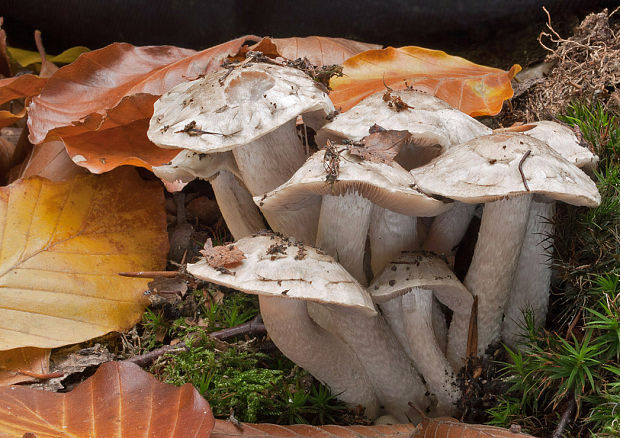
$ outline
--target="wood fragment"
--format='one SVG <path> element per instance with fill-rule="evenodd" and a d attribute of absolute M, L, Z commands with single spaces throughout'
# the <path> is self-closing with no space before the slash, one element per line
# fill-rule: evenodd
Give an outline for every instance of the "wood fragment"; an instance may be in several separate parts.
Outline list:
<path fill-rule="evenodd" d="M 21 369 L 19 369 L 15 371 L 17 372 L 17 373 L 31 377 L 42 380 L 45 380 L 53 378 L 62 377 L 64 376 L 64 373 L 59 371 L 50 373 L 37 373 L 32 371 Z"/>

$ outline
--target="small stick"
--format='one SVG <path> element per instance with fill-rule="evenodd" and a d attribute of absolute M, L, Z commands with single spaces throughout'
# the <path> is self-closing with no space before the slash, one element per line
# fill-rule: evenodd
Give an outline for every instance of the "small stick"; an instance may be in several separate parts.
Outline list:
<path fill-rule="evenodd" d="M 20 374 L 42 380 L 45 380 L 53 378 L 62 377 L 65 375 L 64 372 L 56 371 L 58 372 L 46 373 L 37 373 L 32 371 L 19 369 L 16 372 Z"/>
<path fill-rule="evenodd" d="M 531 153 L 531 150 L 528 150 L 523 156 L 519 163 L 518 167 L 522 180 L 524 186 L 526 190 L 526 191 L 530 191 L 529 187 L 526 180 L 525 176 L 523 172 L 522 166 L 524 162 L 528 157 Z"/>
<path fill-rule="evenodd" d="M 172 278 L 179 276 L 179 271 L 140 271 L 138 272 L 121 272 L 117 274 L 125 277 L 144 278 L 155 278 L 159 277 Z"/>
<path fill-rule="evenodd" d="M 210 337 L 223 341 L 236 336 L 245 335 L 258 335 L 266 333 L 266 329 L 262 321 L 261 315 L 259 314 L 251 320 L 235 327 L 224 329 L 209 334 Z M 167 345 L 138 356 L 133 357 L 125 360 L 125 362 L 130 362 L 138 365 L 142 367 L 146 366 L 153 362 L 160 357 L 169 352 L 178 352 L 187 351 L 188 347 L 184 341 L 174 345 Z"/>
<path fill-rule="evenodd" d="M 561 438 L 564 430 L 568 424 L 571 416 L 576 407 L 576 403 L 575 398 L 573 394 L 571 394 L 567 405 L 553 434 L 551 438 Z"/>

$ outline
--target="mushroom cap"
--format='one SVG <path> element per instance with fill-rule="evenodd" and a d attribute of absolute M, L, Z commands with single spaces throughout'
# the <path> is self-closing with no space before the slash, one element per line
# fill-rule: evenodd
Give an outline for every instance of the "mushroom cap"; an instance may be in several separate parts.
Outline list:
<path fill-rule="evenodd" d="M 339 169 L 337 178 L 332 182 L 327 181 L 328 174 L 325 161 L 325 150 L 319 151 L 312 155 L 296 173 L 285 183 L 265 195 L 253 197 L 255 202 L 261 209 L 272 211 L 300 209 L 310 202 L 314 202 L 316 196 L 331 195 L 335 196 L 355 192 L 379 206 L 408 216 L 435 216 L 449 209 L 451 205 L 425 195 L 412 186 L 415 182 L 410 174 L 396 163 L 386 164 L 365 160 L 348 152 L 347 147 L 336 147 L 339 158 Z"/>
<path fill-rule="evenodd" d="M 545 143 L 531 136 L 514 133 L 501 133 L 476 138 L 452 148 L 426 165 L 412 170 L 417 187 L 426 193 L 430 193 L 467 203 L 491 202 L 506 197 L 530 193 L 539 194 L 574 205 L 593 207 L 600 204 L 600 196 L 595 184 L 585 173 L 565 159 Z M 521 167 L 530 191 L 524 185 L 519 168 L 521 162 Z"/>
<path fill-rule="evenodd" d="M 473 296 L 441 258 L 433 253 L 421 251 L 409 251 L 402 253 L 400 257 L 386 266 L 382 273 L 373 280 L 368 289 L 375 303 L 383 303 L 406 293 L 412 288 L 419 288 L 432 290 L 439 301 L 454 311 L 460 312 L 469 311 L 473 303 Z"/>
<path fill-rule="evenodd" d="M 312 247 L 291 240 L 276 234 L 266 233 L 240 239 L 234 245 L 244 253 L 245 258 L 238 266 L 219 270 L 208 265 L 204 259 L 194 264 L 188 264 L 187 271 L 198 278 L 250 294 L 262 295 L 313 301 L 324 304 L 334 304 L 358 309 L 372 316 L 376 313 L 371 297 L 365 289 L 338 263 L 331 257 Z"/>
<path fill-rule="evenodd" d="M 232 154 L 228 152 L 211 154 L 207 154 L 195 152 L 188 150 L 183 150 L 169 163 L 164 165 L 153 167 L 154 174 L 159 178 L 166 181 L 173 182 L 179 180 L 185 183 L 190 182 L 196 178 L 208 180 L 217 175 L 219 171 L 224 170 L 228 171 L 241 180 L 240 173 Z"/>
<path fill-rule="evenodd" d="M 568 161 L 580 168 L 593 168 L 599 160 L 598 156 L 592 153 L 588 148 L 581 145 L 573 130 L 566 126 L 552 121 L 540 121 L 527 124 L 536 126 L 529 130 L 522 132 L 526 135 L 529 135 L 546 143 Z"/>
<path fill-rule="evenodd" d="M 224 152 L 248 143 L 274 130 L 303 113 L 320 110 L 327 114 L 332 112 L 334 108 L 326 93 L 319 89 L 315 82 L 303 72 L 294 68 L 262 63 L 251 63 L 239 66 L 229 71 L 217 71 L 197 80 L 180 84 L 170 90 L 156 101 L 148 132 L 149 139 L 159 146 L 166 148 L 183 148 L 202 153 Z M 187 126 L 193 126 L 194 132 L 187 132 Z M 199 131 L 212 132 L 203 134 Z"/>
<path fill-rule="evenodd" d="M 317 134 L 316 140 L 318 145 L 323 146 L 327 139 L 335 140 L 344 138 L 358 140 L 367 135 L 370 127 L 375 124 L 389 130 L 407 130 L 412 134 L 413 142 L 419 146 L 431 146 L 439 144 L 444 150 L 452 145 L 459 144 L 479 136 L 490 134 L 492 130 L 466 114 L 452 107 L 442 100 L 429 94 L 414 90 L 392 90 L 390 96 L 399 98 L 411 108 L 398 111 L 389 106 L 383 98 L 385 91 L 374 94 L 366 98 L 345 113 L 337 115 L 333 121 L 325 125 Z"/>

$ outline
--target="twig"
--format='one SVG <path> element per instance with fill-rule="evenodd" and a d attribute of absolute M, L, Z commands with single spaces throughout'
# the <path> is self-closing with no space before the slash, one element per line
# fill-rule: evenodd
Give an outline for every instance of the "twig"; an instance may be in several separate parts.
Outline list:
<path fill-rule="evenodd" d="M 181 274 L 177 271 L 141 271 L 137 272 L 121 272 L 117 274 L 125 277 L 146 278 L 155 278 L 160 277 L 171 278 L 175 278 Z"/>
<path fill-rule="evenodd" d="M 209 334 L 210 337 L 223 341 L 241 335 L 258 335 L 266 333 L 266 329 L 262 321 L 261 314 L 247 322 L 234 327 L 220 330 Z M 125 362 L 130 362 L 143 367 L 150 364 L 165 354 L 171 352 L 180 352 L 187 351 L 189 347 L 184 341 L 174 345 L 167 345 L 151 351 L 125 360 Z M 195 334 L 190 336 L 188 340 L 191 340 L 198 336 Z"/>
<path fill-rule="evenodd" d="M 576 403 L 575 398 L 573 394 L 571 394 L 567 405 L 553 434 L 551 438 L 561 438 L 564 430 L 568 424 L 571 416 L 576 407 Z"/>
<path fill-rule="evenodd" d="M 522 166 L 524 162 L 528 157 L 531 153 L 531 150 L 528 150 L 524 155 L 520 161 L 518 166 L 519 172 L 520 172 L 523 184 L 527 192 L 531 191 L 530 190 L 527 183 L 525 176 L 523 172 Z"/>

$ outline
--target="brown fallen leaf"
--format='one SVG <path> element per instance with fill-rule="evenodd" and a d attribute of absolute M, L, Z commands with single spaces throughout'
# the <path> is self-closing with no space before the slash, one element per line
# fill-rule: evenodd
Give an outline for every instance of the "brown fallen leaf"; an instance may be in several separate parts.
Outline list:
<path fill-rule="evenodd" d="M 33 176 L 40 176 L 48 179 L 52 181 L 63 181 L 68 180 L 78 175 L 83 175 L 88 173 L 86 169 L 78 166 L 69 158 L 64 144 L 60 141 L 49 141 L 34 147 L 26 158 L 21 164 L 19 177 L 24 179 Z"/>
<path fill-rule="evenodd" d="M 0 190 L 0 350 L 29 346 L 48 348 L 79 342 L 113 331 L 127 329 L 138 321 L 148 301 L 143 295 L 148 279 L 127 278 L 116 275 L 121 271 L 159 270 L 164 268 L 168 247 L 162 189 L 155 181 L 143 182 L 134 169 L 124 168 L 103 176 L 79 176 L 63 182 L 54 182 L 38 177 L 18 181 Z"/>
<path fill-rule="evenodd" d="M 211 438 L 269 438 L 284 437 L 289 438 L 304 437 L 337 438 L 415 438 L 416 427 L 412 424 L 385 425 L 371 426 L 346 426 L 332 425 L 316 426 L 301 424 L 287 426 L 272 424 L 257 424 L 241 423 L 239 427 L 228 421 L 220 420 L 215 420 L 215 426 L 212 433 Z"/>
<path fill-rule="evenodd" d="M 109 362 L 100 366 L 96 373 L 69 393 L 53 393 L 17 386 L 0 388 L 0 437 L 21 437 L 29 432 L 38 437 L 135 437 L 141 436 L 177 438 L 210 436 L 214 423 L 212 412 L 206 400 L 188 383 L 180 387 L 161 383 L 136 365 L 125 362 Z"/>
<path fill-rule="evenodd" d="M 389 130 L 385 130 L 372 133 L 359 141 L 348 145 L 348 149 L 351 154 L 359 156 L 365 160 L 377 163 L 391 164 L 396 156 L 399 152 L 402 146 L 405 146 L 409 140 L 411 134 L 407 131 Z"/>
<path fill-rule="evenodd" d="M 370 50 L 351 57 L 343 63 L 343 77 L 333 77 L 330 81 L 331 92 L 330 97 L 336 107 L 346 111 L 364 98 L 388 87 L 398 90 L 410 87 L 433 94 L 471 116 L 494 115 L 500 111 L 504 100 L 512 97 L 513 92 L 510 81 L 522 67 L 515 65 L 507 72 L 499 69 L 478 65 L 459 57 L 451 56 L 442 51 L 426 49 L 412 46 L 397 48 L 390 47 L 380 50 Z"/>
<path fill-rule="evenodd" d="M 0 79 L 0 105 L 15 99 L 27 99 L 39 94 L 47 80 L 38 76 L 30 74 L 26 74 L 18 76 L 2 79 Z M 16 112 L 5 110 L 0 110 L 0 127 L 8 126 L 25 117 L 26 113 L 25 108 L 21 108 Z"/>
<path fill-rule="evenodd" d="M 213 247 L 212 238 L 208 238 L 204 246 L 204 249 L 200 251 L 209 265 L 214 268 L 225 268 L 238 266 L 246 258 L 242 251 L 232 244 Z"/>
<path fill-rule="evenodd" d="M 309 62 L 316 66 L 324 66 L 336 64 L 341 64 L 347 59 L 359 53 L 373 49 L 380 49 L 381 45 L 360 42 L 348 39 L 317 36 L 311 36 L 307 37 L 273 38 L 266 37 L 262 39 L 257 43 L 251 46 L 244 46 L 235 57 L 238 61 L 245 59 L 245 54 L 249 51 L 260 51 L 266 56 L 274 58 L 281 57 L 292 61 L 301 58 L 307 58 Z"/>
<path fill-rule="evenodd" d="M 48 374 L 49 368 L 50 350 L 37 348 L 18 348 L 5 351 L 0 351 L 0 386 L 4 386 L 26 382 L 36 381 L 36 379 L 23 373 L 18 372 L 18 370 L 39 374 Z"/>

